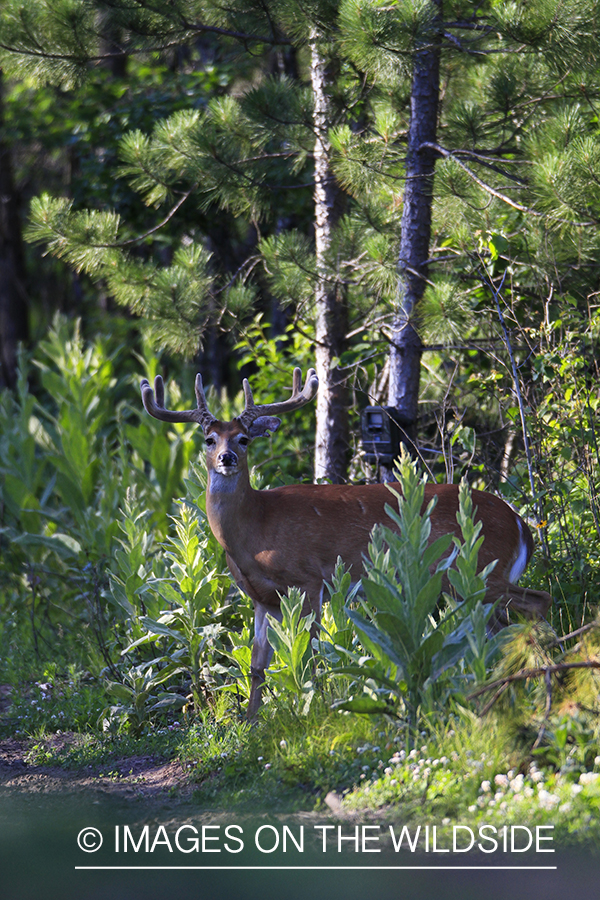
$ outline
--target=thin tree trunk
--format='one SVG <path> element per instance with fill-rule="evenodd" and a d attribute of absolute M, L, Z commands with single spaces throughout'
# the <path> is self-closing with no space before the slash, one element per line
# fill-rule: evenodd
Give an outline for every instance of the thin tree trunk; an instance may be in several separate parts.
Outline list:
<path fill-rule="evenodd" d="M 29 335 L 27 298 L 25 284 L 25 267 L 21 229 L 18 207 L 18 198 L 14 181 L 10 148 L 4 139 L 0 136 L 0 386 L 14 387 L 17 375 L 17 354 L 19 343 L 28 341 Z M 0 70 L 0 135 L 4 132 L 4 105 L 2 75 Z"/>
<path fill-rule="evenodd" d="M 342 286 L 332 278 L 327 263 L 335 225 L 340 216 L 342 197 L 331 168 L 331 147 L 328 137 L 328 131 L 332 124 L 331 102 L 328 91 L 331 78 L 324 53 L 319 46 L 317 35 L 313 34 L 311 45 L 311 76 L 314 104 L 315 145 L 314 149 L 315 181 L 314 199 L 315 209 L 315 243 L 317 278 L 315 295 L 316 317 L 316 369 L 319 380 L 316 416 L 315 479 L 326 478 L 335 483 L 345 480 L 348 449 L 348 398 L 342 375 L 338 367 L 332 364 L 335 357 L 339 357 L 344 347 L 347 328 L 347 305 Z"/>
<path fill-rule="evenodd" d="M 410 103 L 410 118 L 406 164 L 406 174 L 398 267 L 398 296 L 391 336 L 388 405 L 396 409 L 397 420 L 404 432 L 409 446 L 415 444 L 417 437 L 418 403 L 422 343 L 414 325 L 415 310 L 425 291 L 430 243 L 435 157 L 435 151 L 423 147 L 424 143 L 436 143 L 440 69 L 440 36 L 432 31 L 430 43 L 415 52 Z M 381 467 L 382 480 L 392 480 L 392 468 Z M 437 4 L 441 13 L 441 0 Z"/>

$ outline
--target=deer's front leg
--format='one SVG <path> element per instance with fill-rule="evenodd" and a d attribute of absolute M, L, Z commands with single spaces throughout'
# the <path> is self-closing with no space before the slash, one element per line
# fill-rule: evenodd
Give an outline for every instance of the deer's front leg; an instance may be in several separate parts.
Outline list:
<path fill-rule="evenodd" d="M 254 600 L 255 617 L 254 622 L 254 639 L 251 660 L 251 691 L 248 705 L 247 716 L 249 720 L 254 718 L 261 704 L 262 687 L 265 680 L 264 673 L 272 658 L 273 649 L 268 642 L 267 635 L 268 624 L 267 615 L 268 613 L 279 621 L 283 620 L 279 606 L 270 606 Z"/>

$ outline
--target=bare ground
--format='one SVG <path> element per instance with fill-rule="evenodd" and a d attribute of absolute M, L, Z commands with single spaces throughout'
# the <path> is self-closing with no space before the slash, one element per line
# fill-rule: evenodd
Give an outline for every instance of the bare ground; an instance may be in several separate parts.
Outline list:
<path fill-rule="evenodd" d="M 38 765 L 28 761 L 32 742 L 11 738 L 0 740 L 0 787 L 17 791 L 34 793 L 73 792 L 84 791 L 127 798 L 164 799 L 166 795 L 183 799 L 189 799 L 195 787 L 183 766 L 177 761 L 166 762 L 149 755 L 127 757 L 114 759 L 97 771 L 73 771 L 50 765 Z M 44 747 L 57 752 L 78 740 L 76 734 L 63 733 L 52 736 L 44 741 Z"/>
<path fill-rule="evenodd" d="M 169 797 L 184 800 L 190 799 L 195 787 L 184 767 L 177 761 L 166 762 L 151 755 L 141 755 L 113 759 L 110 763 L 82 770 L 71 770 L 55 765 L 40 765 L 31 760 L 31 748 L 36 744 L 55 754 L 77 743 L 79 736 L 69 732 L 60 732 L 40 741 L 13 738 L 0 739 L 0 788 L 21 792 L 46 794 L 85 791 L 129 799 L 133 797 L 148 799 Z M 9 710 L 12 689 L 10 685 L 0 684 L 0 715 Z"/>
<path fill-rule="evenodd" d="M 0 739 L 0 793 L 19 795 L 45 795 L 50 799 L 55 795 L 67 794 L 84 796 L 94 802 L 104 798 L 127 801 L 132 799 L 144 801 L 151 808 L 167 805 L 172 808 L 182 808 L 194 803 L 192 797 L 198 786 L 191 778 L 188 769 L 178 761 L 168 761 L 152 755 L 139 755 L 114 758 L 107 762 L 82 769 L 71 769 L 57 765 L 41 765 L 35 762 L 41 751 L 49 751 L 56 755 L 81 741 L 81 736 L 72 732 L 58 732 L 41 740 L 10 738 Z M 330 814 L 339 819 L 353 819 L 355 814 L 342 812 L 340 796 L 331 791 L 324 799 L 328 813 L 296 813 L 296 818 L 326 819 Z M 0 715 L 9 709 L 12 687 L 0 683 Z"/>

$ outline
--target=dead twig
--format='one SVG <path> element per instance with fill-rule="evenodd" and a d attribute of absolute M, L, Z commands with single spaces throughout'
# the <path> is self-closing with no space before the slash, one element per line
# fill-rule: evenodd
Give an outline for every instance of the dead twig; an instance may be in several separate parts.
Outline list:
<path fill-rule="evenodd" d="M 589 660 L 570 663 L 566 662 L 528 669 L 524 669 L 483 686 L 466 696 L 469 701 L 485 693 L 499 688 L 491 701 L 487 703 L 482 712 L 481 716 L 488 712 L 491 707 L 511 683 L 522 680 L 544 676 L 545 679 L 550 679 L 551 675 L 555 675 L 573 669 L 600 669 L 600 660 Z"/>
<path fill-rule="evenodd" d="M 552 702 L 552 688 L 551 673 L 547 670 L 545 675 L 546 691 L 546 703 L 544 717 L 539 730 L 536 740 L 533 745 L 532 750 L 536 749 L 540 744 L 546 729 L 550 714 Z"/>

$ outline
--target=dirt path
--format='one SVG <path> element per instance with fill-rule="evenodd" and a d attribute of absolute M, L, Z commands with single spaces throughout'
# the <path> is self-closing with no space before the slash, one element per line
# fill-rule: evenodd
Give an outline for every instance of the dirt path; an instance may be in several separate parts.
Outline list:
<path fill-rule="evenodd" d="M 0 741 L 0 787 L 22 792 L 39 793 L 90 791 L 126 798 L 136 797 L 145 799 L 170 797 L 185 800 L 190 799 L 195 787 L 183 766 L 177 761 L 166 762 L 149 755 L 118 758 L 100 767 L 89 767 L 89 771 L 72 771 L 56 766 L 35 765 L 27 760 L 33 742 L 8 738 Z M 75 742 L 78 738 L 73 733 L 55 735 L 44 741 L 44 745 L 56 752 Z"/>

